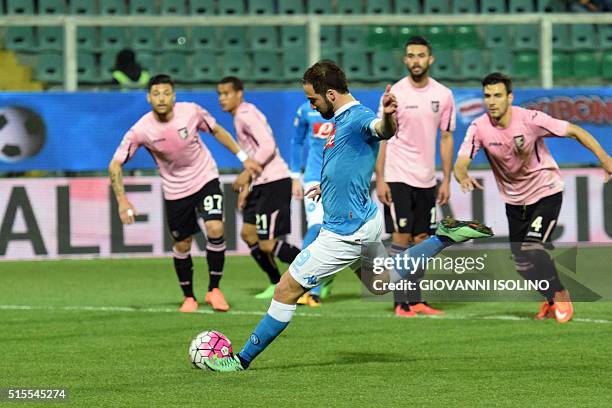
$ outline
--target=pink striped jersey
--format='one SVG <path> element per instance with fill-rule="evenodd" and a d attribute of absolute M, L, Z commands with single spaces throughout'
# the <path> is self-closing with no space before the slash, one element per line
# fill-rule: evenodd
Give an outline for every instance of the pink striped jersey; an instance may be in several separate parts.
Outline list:
<path fill-rule="evenodd" d="M 474 120 L 469 127 L 457 156 L 473 158 L 479 150 L 483 148 L 491 165 L 501 197 L 506 203 L 514 205 L 530 205 L 547 196 L 563 191 L 564 183 L 558 166 L 548 149 L 543 138 L 549 136 L 563 137 L 567 133 L 569 122 L 556 119 L 542 112 L 513 106 L 509 126 L 504 129 L 496 127 L 491 121 L 487 113 Z"/>
<path fill-rule="evenodd" d="M 164 198 L 168 200 L 175 200 L 186 197 L 198 191 L 208 182 L 219 177 L 217 166 L 210 152 L 200 138 L 199 131 L 210 132 L 216 125 L 216 119 L 207 111 L 195 103 L 179 102 L 174 105 L 172 119 L 167 122 L 159 122 L 151 111 L 140 118 L 125 135 L 112 158 L 124 164 L 131 159 L 139 147 L 143 146 L 150 152 L 158 167 L 162 181 Z"/>
<path fill-rule="evenodd" d="M 242 102 L 239 106 L 234 117 L 234 124 L 237 136 L 237 140 L 242 149 L 253 159 L 262 165 L 263 171 L 258 177 L 253 180 L 253 185 L 259 185 L 268 183 L 289 177 L 290 175 L 287 164 L 281 156 L 274 138 L 273 133 L 265 117 L 262 112 L 258 110 L 256 106 L 250 103 Z"/>
<path fill-rule="evenodd" d="M 391 91 L 396 97 L 398 102 L 397 115 L 398 128 L 395 136 L 386 142 L 386 157 L 384 169 L 384 181 L 389 182 L 401 182 L 414 187 L 429 188 L 436 185 L 435 168 L 436 141 L 438 129 L 451 132 L 455 130 L 455 109 L 453 97 L 451 90 L 430 77 L 427 85 L 422 88 L 415 88 L 407 76 L 392 86 Z M 379 116 L 382 116 L 382 105 L 379 109 Z"/>

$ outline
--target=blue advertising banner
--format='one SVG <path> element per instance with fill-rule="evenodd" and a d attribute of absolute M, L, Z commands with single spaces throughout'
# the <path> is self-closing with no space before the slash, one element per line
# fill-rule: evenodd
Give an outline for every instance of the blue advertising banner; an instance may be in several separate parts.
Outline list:
<path fill-rule="evenodd" d="M 39 170 L 81 171 L 106 169 L 113 154 L 124 134 L 149 108 L 145 92 L 103 92 L 51 93 L 0 93 L 0 172 Z M 608 152 L 612 152 L 612 91 L 608 88 L 586 89 L 524 90 L 515 92 L 515 104 L 545 111 L 553 116 L 579 124 L 593 134 Z M 302 90 L 246 91 L 246 99 L 255 104 L 268 118 L 283 157 L 288 158 L 295 111 L 304 100 Z M 454 91 L 457 108 L 457 130 L 455 134 L 455 148 L 459 147 L 469 122 L 485 112 L 479 89 L 462 89 Z M 562 164 L 587 164 L 597 162 L 589 152 L 572 141 L 551 138 L 547 142 L 557 161 Z M 215 92 L 181 92 L 177 93 L 177 101 L 190 101 L 198 103 L 211 112 L 222 126 L 234 133 L 232 117 L 220 109 Z M 212 152 L 220 168 L 240 168 L 239 161 L 209 135 L 203 134 L 202 138 Z M 141 150 L 125 167 L 129 169 L 154 169 L 154 163 L 146 150 Z M 352 94 L 367 106 L 376 109 L 382 91 L 374 90 L 356 90 Z M 483 163 L 487 160 L 481 153 L 474 163 Z"/>

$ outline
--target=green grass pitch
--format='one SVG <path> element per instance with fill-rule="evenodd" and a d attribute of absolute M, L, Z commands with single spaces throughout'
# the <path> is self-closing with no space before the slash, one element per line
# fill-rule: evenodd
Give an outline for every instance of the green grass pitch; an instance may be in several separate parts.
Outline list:
<path fill-rule="evenodd" d="M 533 302 L 436 304 L 446 309 L 447 318 L 400 319 L 393 317 L 390 303 L 364 302 L 360 297 L 360 283 L 348 272 L 339 273 L 331 298 L 319 309 L 300 307 L 288 329 L 257 359 L 246 373 L 219 374 L 192 368 L 186 355 L 191 338 L 201 330 L 220 330 L 230 338 L 238 352 L 270 303 L 252 298 L 267 283 L 264 275 L 248 257 L 228 257 L 222 287 L 233 309 L 228 314 L 213 313 L 203 304 L 200 313 L 188 315 L 175 312 L 182 298 L 170 259 L 74 260 L 67 261 L 1 262 L 0 269 L 0 387 L 68 387 L 70 400 L 60 406 L 99 407 L 123 406 L 168 407 L 320 406 L 324 407 L 475 406 L 490 407 L 609 406 L 612 384 L 612 303 L 576 303 L 576 320 L 562 326 L 553 321 L 536 322 L 531 319 L 539 304 Z M 586 267 L 610 268 L 610 247 L 586 250 Z M 196 257 L 196 289 L 202 302 L 206 283 L 204 257 Z"/>

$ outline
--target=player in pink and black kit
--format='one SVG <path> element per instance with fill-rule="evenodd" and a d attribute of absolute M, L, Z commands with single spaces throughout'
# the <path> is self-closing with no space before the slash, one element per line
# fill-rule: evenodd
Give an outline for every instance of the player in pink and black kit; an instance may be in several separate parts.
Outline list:
<path fill-rule="evenodd" d="M 173 240 L 174 266 L 185 298 L 179 310 L 183 312 L 195 312 L 199 306 L 192 290 L 193 264 L 190 254 L 192 235 L 203 229 L 207 238 L 207 257 L 210 282 L 205 299 L 215 310 L 226 311 L 230 308 L 218 286 L 223 273 L 226 247 L 224 236 L 223 213 L 223 196 L 219 183 L 217 166 L 210 152 L 199 137 L 199 131 L 209 132 L 224 146 L 238 156 L 247 171 L 258 175 L 262 168 L 244 152 L 239 147 L 228 132 L 204 109 L 195 103 L 175 102 L 176 96 L 171 78 L 166 75 L 158 75 L 150 80 L 147 98 L 153 110 L 146 114 L 126 133 L 109 166 L 111 181 L 119 207 L 119 216 L 124 224 L 133 224 L 137 209 L 126 198 L 122 177 L 122 165 L 132 158 L 140 146 L 144 146 L 151 154 L 159 169 L 162 182 L 166 215 Z"/>
<path fill-rule="evenodd" d="M 573 307 L 568 293 L 560 281 L 553 261 L 545 250 L 556 225 L 562 202 L 563 180 L 558 166 L 544 142 L 544 137 L 566 137 L 575 139 L 595 154 L 604 170 L 606 183 L 612 170 L 612 159 L 595 138 L 583 129 L 566 121 L 555 119 L 542 112 L 512 106 L 513 97 L 511 79 L 500 73 L 492 73 L 483 79 L 483 92 L 487 113 L 473 121 L 469 127 L 455 163 L 454 174 L 464 192 L 471 191 L 475 188 L 482 189 L 481 185 L 468 175 L 468 167 L 479 150 L 484 149 L 494 174 L 499 191 L 506 204 L 506 214 L 508 219 L 511 248 L 517 271 L 527 280 L 550 281 L 549 289 L 539 292 L 546 298 L 535 318 L 539 320 L 555 317 L 560 324 L 569 321 L 573 314 Z"/>
<path fill-rule="evenodd" d="M 279 152 L 271 129 L 265 116 L 254 105 L 244 101 L 243 93 L 244 89 L 243 83 L 237 77 L 225 77 L 217 85 L 219 101 L 223 110 L 233 116 L 238 143 L 263 169 L 260 175 L 256 177 L 245 171 L 239 176 L 234 184 L 236 190 L 240 190 L 238 201 L 239 208 L 243 209 L 243 225 L 240 237 L 249 245 L 251 254 L 257 263 L 269 276 L 270 284 L 264 291 L 254 296 L 259 299 L 268 299 L 273 297 L 275 288 L 280 279 L 280 272 L 273 257 L 278 257 L 282 262 L 291 263 L 300 252 L 297 247 L 277 238 L 289 234 L 291 229 L 290 216 L 290 208 L 292 192 L 292 184 L 288 167 Z"/>
<path fill-rule="evenodd" d="M 436 229 L 436 188 L 435 159 L 437 134 L 440 129 L 440 156 L 442 164 L 443 178 L 437 193 L 437 200 L 440 205 L 446 204 L 450 196 L 450 183 L 453 149 L 453 132 L 455 128 L 455 109 L 452 91 L 429 76 L 429 67 L 434 61 L 431 46 L 424 37 L 413 37 L 406 43 L 404 61 L 410 74 L 394 84 L 391 89 L 398 101 L 397 117 L 398 127 L 394 137 L 382 142 L 376 166 L 377 195 L 385 207 L 385 217 L 386 231 L 392 234 L 392 243 L 389 251 L 391 256 L 403 252 L 410 246 L 424 241 Z M 438 315 L 444 313 L 424 303 L 419 288 L 411 291 L 394 291 L 395 315 L 402 317 L 414 317 L 419 313 L 427 315 Z M 415 284 L 422 276 L 415 276 Z"/>

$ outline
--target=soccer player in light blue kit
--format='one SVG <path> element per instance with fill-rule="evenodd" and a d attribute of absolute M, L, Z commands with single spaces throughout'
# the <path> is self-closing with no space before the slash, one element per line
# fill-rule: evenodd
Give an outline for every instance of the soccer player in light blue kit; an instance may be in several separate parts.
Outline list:
<path fill-rule="evenodd" d="M 310 102 L 306 102 L 298 108 L 294 122 L 295 131 L 292 141 L 290 167 L 292 182 L 292 190 L 294 198 L 298 200 L 303 199 L 308 228 L 303 240 L 303 248 L 307 247 L 316 239 L 323 224 L 323 207 L 321 201 L 304 196 L 303 192 L 320 183 L 324 148 L 326 141 L 334 132 L 334 121 L 323 118 L 319 112 L 311 107 Z M 304 295 L 298 300 L 298 304 L 304 304 L 314 307 L 320 306 L 320 299 L 326 298 L 329 294 L 332 277 L 320 284 Z M 305 147 L 307 151 L 306 163 L 302 174 L 304 151 Z"/>
<path fill-rule="evenodd" d="M 389 139 L 395 134 L 397 123 L 395 116 L 397 102 L 388 85 L 382 100 L 382 119 L 377 118 L 376 114 L 356 101 L 349 92 L 345 75 L 337 65 L 330 61 L 321 61 L 308 68 L 303 77 L 303 89 L 309 101 L 326 119 L 335 118 L 335 134 L 328 138 L 325 147 L 320 185 L 305 192 L 314 198 L 320 196 L 323 202 L 324 218 L 323 226 L 317 238 L 308 248 L 303 249 L 276 286 L 274 297 L 266 315 L 260 321 L 244 347 L 238 354 L 220 358 L 216 356 L 204 361 L 211 370 L 225 372 L 240 371 L 248 368 L 251 363 L 288 325 L 295 311 L 297 299 L 323 279 L 329 277 L 360 260 L 363 248 L 373 244 L 379 246 L 383 228 L 383 219 L 376 205 L 371 199 L 369 189 L 381 139 Z M 415 265 L 415 258 L 432 257 L 449 245 L 475 238 L 489 237 L 493 235 L 490 229 L 477 222 L 464 222 L 446 218 L 440 223 L 435 235 L 402 253 L 407 259 L 407 265 Z M 385 271 L 376 277 L 385 282 L 395 282 L 417 272 L 408 267 Z"/>

